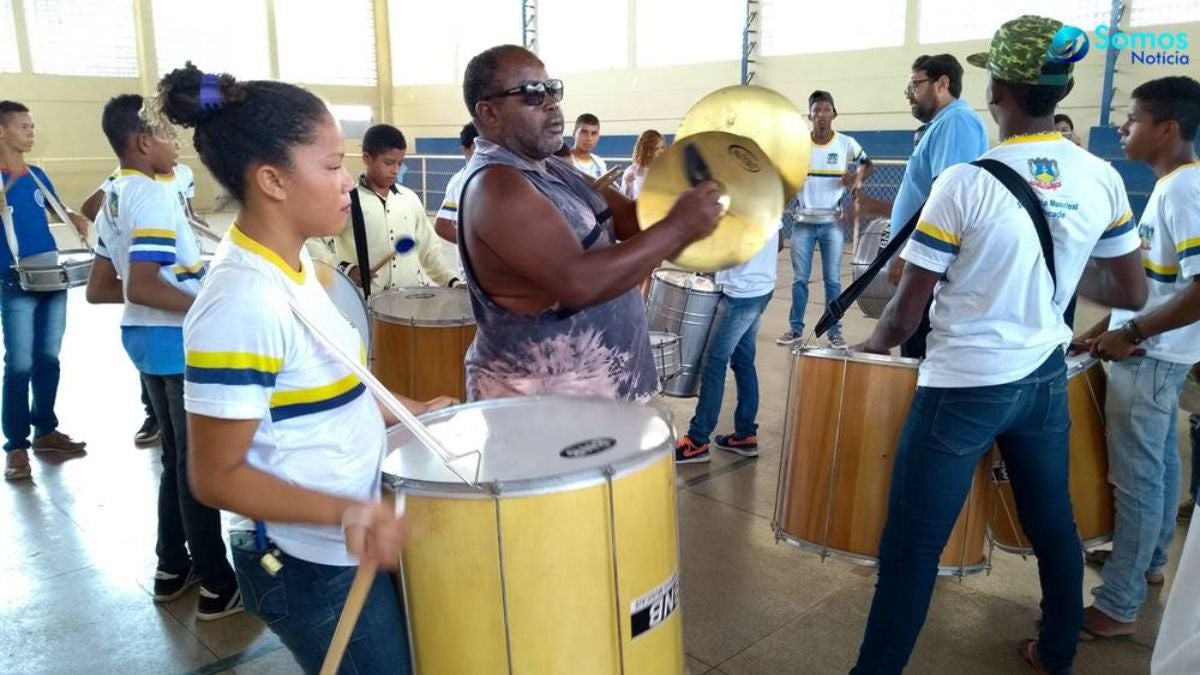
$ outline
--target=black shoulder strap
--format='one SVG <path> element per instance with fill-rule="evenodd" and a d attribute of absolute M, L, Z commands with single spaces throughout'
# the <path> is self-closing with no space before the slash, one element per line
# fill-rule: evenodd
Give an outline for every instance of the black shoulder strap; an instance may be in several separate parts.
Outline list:
<path fill-rule="evenodd" d="M 924 207 L 923 202 L 904 225 L 876 257 L 864 272 L 835 299 L 828 302 L 826 310 L 816 326 L 816 336 L 822 336 L 842 319 L 845 313 L 872 282 L 880 271 L 908 240 L 915 230 Z"/>
<path fill-rule="evenodd" d="M 351 204 L 351 225 L 353 229 L 358 271 L 361 276 L 361 286 L 365 297 L 369 297 L 371 284 L 371 275 L 366 234 L 365 220 L 362 208 L 357 184 L 350 192 Z"/>
<path fill-rule="evenodd" d="M 979 159 L 970 164 L 982 168 L 999 181 L 1020 203 L 1030 217 L 1036 229 L 1046 265 L 1053 282 L 1057 288 L 1056 271 L 1053 248 L 1053 242 L 1049 224 L 1036 194 L 1028 183 L 1013 169 L 1006 164 L 994 159 Z"/>

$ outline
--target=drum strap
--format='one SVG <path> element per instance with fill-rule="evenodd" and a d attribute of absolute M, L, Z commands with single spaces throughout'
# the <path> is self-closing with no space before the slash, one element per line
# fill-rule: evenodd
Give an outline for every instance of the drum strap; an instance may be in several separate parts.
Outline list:
<path fill-rule="evenodd" d="M 971 164 L 985 170 L 1007 188 L 1029 215 L 1036 229 L 1043 255 L 1043 259 L 1056 290 L 1057 286 L 1056 270 L 1052 236 L 1049 223 L 1041 206 L 1040 201 L 1030 185 L 1014 170 L 1006 164 L 994 159 L 979 159 Z M 1073 296 L 1064 312 L 1064 318 L 1069 326 L 1073 328 L 1073 323 L 1076 301 Z"/>
<path fill-rule="evenodd" d="M 75 227 L 73 222 L 69 217 L 65 208 L 54 195 L 42 182 L 38 177 L 36 172 L 30 166 L 28 173 L 42 193 L 46 201 L 51 207 L 62 223 L 75 232 L 84 246 L 88 251 L 92 251 L 91 245 Z"/>
<path fill-rule="evenodd" d="M 6 184 L 1 174 L 0 177 L 0 218 L 3 224 L 4 234 L 10 250 L 14 266 L 19 259 L 19 252 L 18 239 L 16 234 L 12 211 L 7 202 L 7 191 L 11 184 L 11 180 Z"/>
<path fill-rule="evenodd" d="M 351 204 L 351 224 L 353 232 L 357 262 L 357 270 L 361 277 L 361 287 L 365 298 L 369 298 L 371 283 L 371 267 L 368 256 L 365 221 L 359 195 L 357 184 L 350 192 Z"/>
<path fill-rule="evenodd" d="M 826 310 L 816 326 L 816 336 L 821 336 L 840 321 L 847 310 L 868 287 L 880 271 L 892 258 L 907 241 L 915 230 L 925 203 L 922 203 L 906 223 L 880 252 L 858 279 L 854 280 L 839 296 L 828 303 Z"/>
<path fill-rule="evenodd" d="M 1021 204 L 1032 220 L 1038 235 L 1044 260 L 1053 282 L 1057 286 L 1052 237 L 1049 225 L 1036 194 L 1028 184 L 1012 168 L 995 159 L 981 159 L 971 163 L 986 171 L 1004 185 Z M 851 284 L 835 299 L 829 303 L 816 328 L 816 336 L 821 336 L 839 321 L 854 302 L 866 289 L 882 269 L 907 241 L 915 230 L 924 205 L 923 203 L 858 279 Z M 1069 327 L 1073 327 L 1076 301 L 1073 297 L 1064 312 L 1064 318 Z"/>

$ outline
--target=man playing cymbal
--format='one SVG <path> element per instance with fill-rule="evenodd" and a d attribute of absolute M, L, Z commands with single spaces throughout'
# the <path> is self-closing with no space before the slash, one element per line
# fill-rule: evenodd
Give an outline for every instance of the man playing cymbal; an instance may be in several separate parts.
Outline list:
<path fill-rule="evenodd" d="M 646 401 L 660 389 L 646 327 L 644 302 L 636 287 L 665 259 L 713 231 L 721 212 L 717 185 L 706 181 L 681 194 L 668 215 L 653 227 L 641 233 L 633 202 L 613 190 L 596 191 L 587 177 L 553 155 L 563 142 L 562 81 L 550 79 L 538 56 L 521 47 L 506 44 L 475 55 L 466 68 L 463 85 L 464 101 L 481 135 L 467 167 L 459 205 L 459 247 L 477 324 L 477 336 L 466 357 L 468 399 L 474 400 L 512 396 L 561 394 Z"/>

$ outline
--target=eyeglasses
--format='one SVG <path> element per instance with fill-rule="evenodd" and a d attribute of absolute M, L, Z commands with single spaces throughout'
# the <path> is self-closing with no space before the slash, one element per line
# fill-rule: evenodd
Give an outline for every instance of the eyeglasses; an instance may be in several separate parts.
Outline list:
<path fill-rule="evenodd" d="M 525 104 L 531 106 L 539 106 L 543 104 L 547 95 L 559 103 L 564 97 L 564 86 L 562 80 L 552 79 L 542 82 L 533 82 L 525 83 L 499 93 L 483 97 L 481 100 L 488 100 L 512 96 L 523 96 Z"/>
<path fill-rule="evenodd" d="M 914 92 L 920 84 L 932 81 L 932 78 L 924 78 L 918 79 L 910 80 L 906 86 L 905 91 L 906 94 L 910 94 Z"/>

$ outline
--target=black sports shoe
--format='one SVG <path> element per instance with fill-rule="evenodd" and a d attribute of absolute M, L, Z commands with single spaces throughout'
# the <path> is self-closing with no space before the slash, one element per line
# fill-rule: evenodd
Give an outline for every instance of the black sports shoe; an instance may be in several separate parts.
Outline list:
<path fill-rule="evenodd" d="M 144 421 L 134 438 L 135 446 L 140 447 L 145 447 L 152 446 L 158 443 L 160 439 L 160 432 L 158 424 L 154 418 L 148 416 Z"/>
<path fill-rule="evenodd" d="M 197 612 L 197 619 L 203 621 L 210 621 L 226 617 L 243 611 L 242 595 L 236 583 L 226 589 L 217 591 L 212 591 L 202 586 L 200 587 Z"/>
<path fill-rule="evenodd" d="M 756 435 L 739 437 L 734 434 L 728 435 L 719 435 L 714 437 L 713 441 L 713 445 L 718 448 L 727 451 L 732 452 L 745 457 L 753 457 L 758 455 L 758 447 Z"/>
<path fill-rule="evenodd" d="M 198 582 L 198 578 L 193 575 L 192 568 L 178 572 L 172 572 L 160 568 L 155 571 L 154 594 L 154 603 L 164 603 L 172 601 L 178 598 L 191 586 Z"/>

